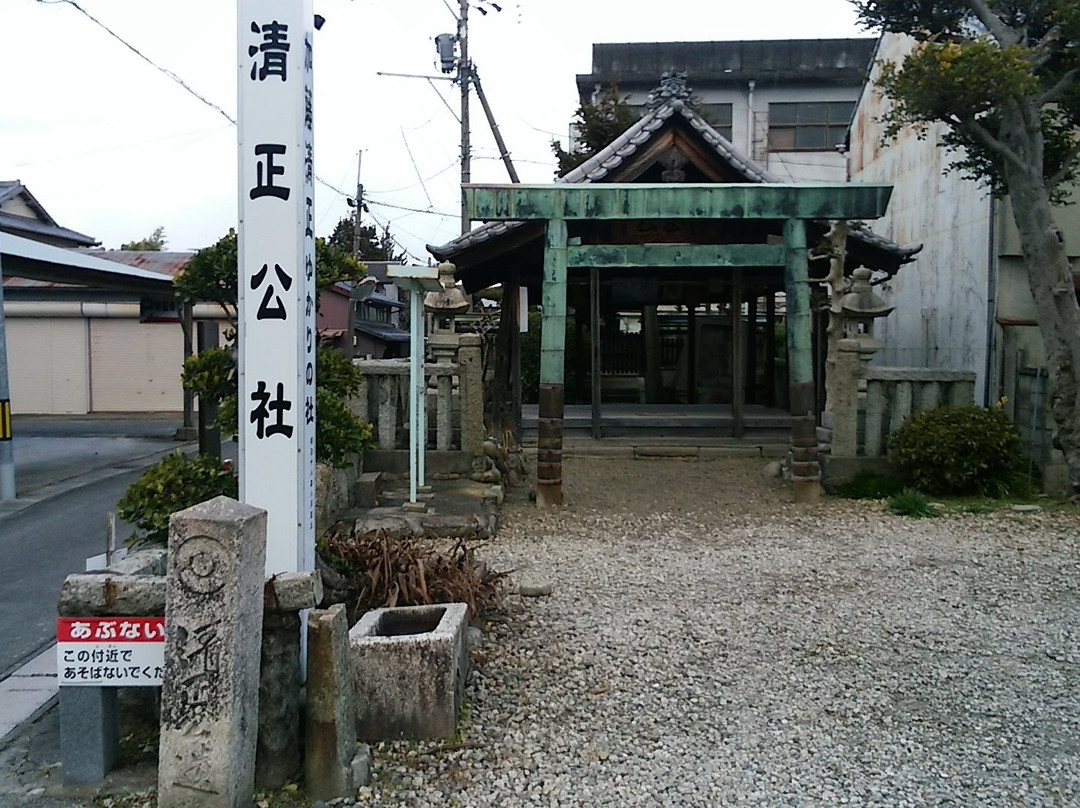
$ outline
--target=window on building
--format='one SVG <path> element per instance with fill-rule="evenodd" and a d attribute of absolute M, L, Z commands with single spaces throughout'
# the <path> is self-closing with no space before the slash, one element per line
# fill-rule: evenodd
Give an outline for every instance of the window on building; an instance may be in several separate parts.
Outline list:
<path fill-rule="evenodd" d="M 375 306 L 368 302 L 364 302 L 357 305 L 357 318 L 362 321 L 374 323 L 390 324 L 390 312 L 389 308 L 382 306 Z"/>
<path fill-rule="evenodd" d="M 848 125 L 854 109 L 854 102 L 848 101 L 773 103 L 769 105 L 769 124 L 768 137 L 769 149 L 773 151 L 808 150 L 830 150 L 844 142 Z"/>
<path fill-rule="evenodd" d="M 715 130 L 729 141 L 732 137 L 732 104 L 701 104 L 698 109 L 703 118 L 711 124 Z"/>

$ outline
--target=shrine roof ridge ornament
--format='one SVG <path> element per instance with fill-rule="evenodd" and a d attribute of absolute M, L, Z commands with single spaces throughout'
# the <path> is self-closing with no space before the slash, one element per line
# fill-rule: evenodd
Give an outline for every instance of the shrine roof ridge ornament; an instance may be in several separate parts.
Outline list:
<path fill-rule="evenodd" d="M 655 109 L 660 106 L 678 100 L 692 108 L 697 107 L 689 84 L 686 71 L 667 71 L 662 74 L 659 86 L 650 91 L 646 100 L 646 108 Z"/>
<path fill-rule="evenodd" d="M 563 183 L 536 185 L 500 185 L 468 184 L 461 186 L 470 219 L 493 221 L 566 219 L 571 220 L 598 219 L 615 220 L 648 219 L 873 219 L 884 215 L 892 190 L 889 184 L 852 183 L 788 184 L 745 183 L 733 184 L 625 184 L 621 183 L 569 185 Z"/>

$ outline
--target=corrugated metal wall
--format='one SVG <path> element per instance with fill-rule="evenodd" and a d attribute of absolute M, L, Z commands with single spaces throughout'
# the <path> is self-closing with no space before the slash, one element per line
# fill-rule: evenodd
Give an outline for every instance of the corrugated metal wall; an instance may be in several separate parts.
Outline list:
<path fill-rule="evenodd" d="M 82 319 L 60 318 L 45 318 L 37 319 L 9 318 L 6 322 L 8 360 L 13 414 L 85 414 L 89 408 L 87 355 L 87 321 Z"/>
<path fill-rule="evenodd" d="M 90 323 L 90 403 L 92 412 L 141 412 L 180 411 L 183 405 L 183 395 L 180 377 L 183 361 L 183 340 L 180 325 L 170 323 L 143 324 L 136 320 L 118 319 L 92 319 Z"/>

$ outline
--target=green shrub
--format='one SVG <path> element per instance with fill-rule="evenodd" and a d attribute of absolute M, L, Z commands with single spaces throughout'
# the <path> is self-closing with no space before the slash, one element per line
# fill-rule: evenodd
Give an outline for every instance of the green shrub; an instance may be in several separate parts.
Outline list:
<path fill-rule="evenodd" d="M 217 347 L 205 350 L 199 354 L 188 357 L 184 363 L 182 373 L 182 386 L 199 397 L 200 401 L 216 403 L 236 391 L 236 364 L 230 351 L 226 348 Z"/>
<path fill-rule="evenodd" d="M 142 535 L 136 534 L 133 538 L 136 543 L 164 545 L 167 541 L 169 518 L 171 514 L 220 495 L 238 498 L 238 481 L 231 471 L 226 470 L 219 459 L 211 455 L 188 456 L 178 451 L 165 457 L 156 465 L 147 470 L 137 481 L 130 486 L 118 503 L 117 512 L 120 518 L 135 525 Z"/>
<path fill-rule="evenodd" d="M 320 387 L 316 388 L 316 462 L 339 467 L 345 464 L 347 453 L 360 452 L 372 445 L 372 426 L 358 418 L 349 408 L 343 399 L 325 388 Z"/>
<path fill-rule="evenodd" d="M 1027 481 L 1023 474 L 1025 464 L 1020 435 L 1000 406 L 989 409 L 974 406 L 944 407 L 919 413 L 904 423 L 890 439 L 890 456 L 909 483 L 919 490 L 935 495 L 968 495 L 975 494 L 998 497 L 1013 493 Z"/>
<path fill-rule="evenodd" d="M 363 374 L 355 364 L 341 351 L 322 347 L 316 349 L 316 383 L 318 387 L 322 388 L 343 399 L 347 399 L 357 393 L 363 378 Z"/>
<path fill-rule="evenodd" d="M 840 496 L 852 499 L 884 499 L 900 493 L 904 487 L 903 483 L 895 478 L 871 472 L 861 472 L 839 488 L 838 492 Z"/>
<path fill-rule="evenodd" d="M 912 489 L 906 489 L 901 492 L 893 495 L 888 500 L 888 507 L 894 514 L 916 518 L 929 518 L 938 516 L 938 510 L 925 495 Z"/>

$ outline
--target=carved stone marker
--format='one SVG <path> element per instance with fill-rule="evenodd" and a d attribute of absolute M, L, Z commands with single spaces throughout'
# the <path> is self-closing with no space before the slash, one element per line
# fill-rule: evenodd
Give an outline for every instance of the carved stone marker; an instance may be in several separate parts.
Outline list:
<path fill-rule="evenodd" d="M 172 515 L 170 523 L 167 577 L 165 672 L 162 693 L 158 786 L 158 808 L 247 808 L 253 802 L 267 515 L 264 511 L 222 496 Z"/>

